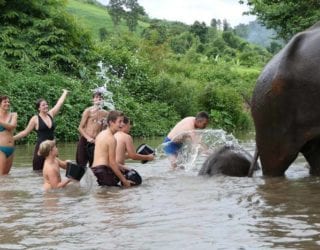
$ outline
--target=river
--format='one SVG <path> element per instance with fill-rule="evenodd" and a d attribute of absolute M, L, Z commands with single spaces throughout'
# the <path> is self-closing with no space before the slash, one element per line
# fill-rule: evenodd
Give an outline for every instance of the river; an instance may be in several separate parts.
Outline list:
<path fill-rule="evenodd" d="M 89 169 L 80 183 L 73 183 L 63 190 L 46 193 L 42 192 L 42 177 L 32 171 L 31 162 L 33 146 L 17 146 L 14 164 L 9 175 L 0 178 L 0 195 L 1 199 L 0 212 L 0 249 L 137 249 L 141 250 L 160 249 L 320 249 L 320 219 L 319 178 L 309 176 L 304 159 L 300 156 L 288 170 L 285 178 L 263 178 L 261 171 L 256 172 L 253 178 L 226 177 L 222 176 L 208 177 L 196 176 L 204 157 L 198 157 L 191 168 L 175 170 L 170 169 L 169 161 L 164 157 L 159 157 L 154 161 L 143 164 L 129 160 L 128 165 L 134 168 L 141 174 L 143 181 L 141 186 L 126 189 L 98 187 Z M 58 143 L 61 159 L 74 159 L 75 144 Z M 239 138 L 240 145 L 253 155 L 255 145 L 251 135 Z M 155 148 L 161 143 L 161 139 L 143 140 Z M 137 145 L 142 141 L 135 140 Z"/>

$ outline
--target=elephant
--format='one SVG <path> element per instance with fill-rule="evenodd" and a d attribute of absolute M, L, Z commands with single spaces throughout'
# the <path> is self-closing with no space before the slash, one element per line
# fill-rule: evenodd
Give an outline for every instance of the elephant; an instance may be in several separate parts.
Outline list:
<path fill-rule="evenodd" d="M 198 175 L 207 175 L 211 176 L 213 175 L 220 174 L 230 176 L 241 177 L 248 176 L 250 166 L 253 161 L 253 157 L 245 150 L 240 147 L 232 145 L 225 145 L 218 148 L 206 159 L 201 168 Z M 259 165 L 256 161 L 253 170 L 259 169 Z"/>
<path fill-rule="evenodd" d="M 320 62 L 320 21 L 306 30 L 295 35 L 266 65 L 258 78 L 252 95 L 251 104 L 251 113 L 253 118 L 256 135 L 256 155 L 259 156 L 262 169 L 263 176 L 283 176 L 285 172 L 301 152 L 310 166 L 310 175 L 320 175 L 320 72 L 319 68 Z"/>

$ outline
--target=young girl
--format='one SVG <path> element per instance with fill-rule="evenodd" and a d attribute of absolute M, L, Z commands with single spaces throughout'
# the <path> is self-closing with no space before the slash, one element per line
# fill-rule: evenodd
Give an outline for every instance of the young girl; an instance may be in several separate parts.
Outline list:
<path fill-rule="evenodd" d="M 67 179 L 63 181 L 61 180 L 60 171 L 60 167 L 65 169 L 67 165 L 67 161 L 63 161 L 58 158 L 57 159 L 58 154 L 58 150 L 57 148 L 54 140 L 45 140 L 40 144 L 39 149 L 39 154 L 45 158 L 43 170 L 44 186 L 44 190 L 48 191 L 46 190 L 61 188 L 65 187 L 71 180 L 72 179 Z"/>

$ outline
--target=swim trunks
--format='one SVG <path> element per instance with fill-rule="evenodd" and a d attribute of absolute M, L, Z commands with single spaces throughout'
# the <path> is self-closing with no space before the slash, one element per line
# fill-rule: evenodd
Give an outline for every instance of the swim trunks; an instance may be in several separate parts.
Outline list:
<path fill-rule="evenodd" d="M 97 178 L 97 183 L 98 181 L 99 186 L 120 186 L 119 183 L 120 182 L 119 178 L 115 175 L 110 167 L 105 165 L 99 165 L 91 168 L 92 171 Z"/>
<path fill-rule="evenodd" d="M 0 146 L 0 151 L 4 153 L 6 156 L 6 158 L 10 157 L 13 153 L 15 149 L 14 147 L 8 146 Z"/>
<path fill-rule="evenodd" d="M 177 155 L 179 150 L 180 150 L 183 144 L 181 143 L 177 143 L 170 140 L 167 136 L 164 140 L 163 144 L 164 146 L 164 150 L 167 155 Z"/>
<path fill-rule="evenodd" d="M 87 141 L 85 137 L 81 136 L 77 145 L 76 156 L 76 161 L 79 166 L 86 166 L 89 161 L 89 167 L 91 167 L 93 162 L 94 150 L 95 143 L 90 143 Z"/>

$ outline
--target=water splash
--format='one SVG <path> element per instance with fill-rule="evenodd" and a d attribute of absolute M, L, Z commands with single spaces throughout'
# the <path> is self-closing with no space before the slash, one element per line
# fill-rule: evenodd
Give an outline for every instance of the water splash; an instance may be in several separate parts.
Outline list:
<path fill-rule="evenodd" d="M 124 77 L 125 72 L 127 68 L 126 69 L 126 65 L 123 71 L 120 73 L 114 69 L 112 65 L 106 65 L 101 61 L 96 65 L 100 68 L 98 72 L 96 72 L 97 78 L 104 82 L 102 86 L 98 86 L 90 91 L 94 93 L 100 93 L 102 94 L 104 98 L 103 102 L 100 103 L 99 107 L 101 108 L 106 107 L 110 110 L 114 110 L 115 109 L 115 105 L 113 99 L 113 94 L 112 92 L 108 90 L 107 86 L 111 84 L 120 84 L 122 81 Z"/>
<path fill-rule="evenodd" d="M 198 170 L 201 167 L 196 164 L 198 163 L 202 164 L 202 158 L 205 158 L 213 152 L 219 147 L 225 145 L 237 147 L 240 148 L 240 145 L 237 139 L 232 135 L 221 129 L 215 129 L 217 130 L 209 129 L 204 130 L 195 130 L 182 133 L 176 136 L 173 140 L 183 141 L 183 145 L 178 155 L 177 159 L 177 163 L 178 167 L 181 167 L 188 171 Z M 164 156 L 163 146 L 165 145 L 163 144 L 156 149 L 157 153 Z M 191 135 L 195 137 L 196 143 L 194 140 L 190 140 Z"/>

